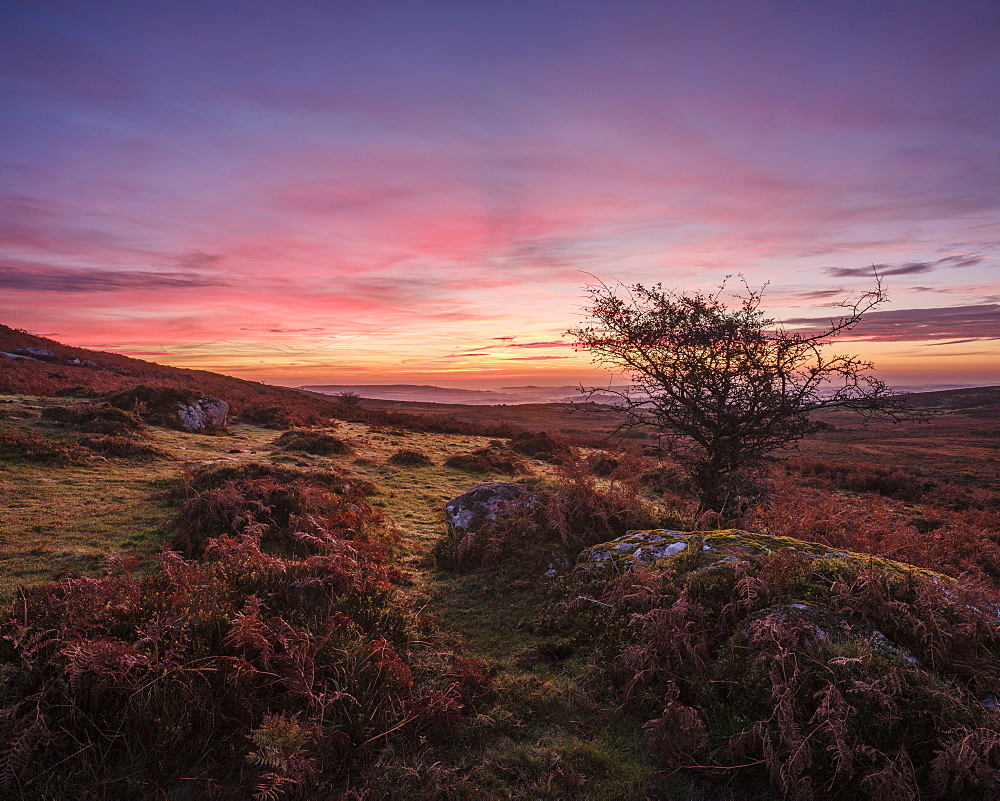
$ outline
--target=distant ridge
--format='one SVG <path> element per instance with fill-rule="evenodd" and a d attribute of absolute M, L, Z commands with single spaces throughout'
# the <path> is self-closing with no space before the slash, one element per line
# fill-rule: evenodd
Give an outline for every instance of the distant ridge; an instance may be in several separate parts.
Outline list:
<path fill-rule="evenodd" d="M 501 390 L 482 390 L 406 384 L 326 384 L 299 386 L 301 390 L 331 395 L 335 395 L 345 392 L 352 392 L 366 398 L 383 400 L 482 405 L 569 402 L 585 400 L 576 386 L 539 386 L 505 387 Z"/>
<path fill-rule="evenodd" d="M 329 409 L 329 399 L 320 396 L 351 392 L 373 400 L 409 403 L 435 403 L 474 406 L 577 403 L 589 400 L 613 405 L 615 398 L 598 393 L 591 399 L 575 386 L 511 386 L 496 390 L 480 390 L 407 384 L 331 384 L 302 386 L 296 389 L 240 379 L 208 371 L 172 367 L 115 353 L 75 347 L 0 324 L 0 394 L 95 396 L 144 384 L 197 390 L 227 401 L 235 412 L 257 405 L 288 405 L 321 413 Z M 916 407 L 960 410 L 964 414 L 993 414 L 1000 400 L 1000 386 L 919 385 L 894 387 L 897 391 L 912 393 L 910 403 Z"/>

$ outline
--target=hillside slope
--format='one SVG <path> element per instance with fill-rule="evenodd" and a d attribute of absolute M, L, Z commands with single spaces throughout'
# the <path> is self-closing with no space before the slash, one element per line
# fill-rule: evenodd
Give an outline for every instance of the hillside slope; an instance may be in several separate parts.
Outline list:
<path fill-rule="evenodd" d="M 334 400 L 283 387 L 276 387 L 205 371 L 170 367 L 109 352 L 100 352 L 66 345 L 0 324 L 0 353 L 10 355 L 0 355 L 0 393 L 42 396 L 93 396 L 130 388 L 143 384 L 193 390 L 225 400 L 237 415 L 255 405 L 278 405 L 322 415 L 329 412 Z M 34 357 L 11 358 L 28 349 L 40 352 Z"/>

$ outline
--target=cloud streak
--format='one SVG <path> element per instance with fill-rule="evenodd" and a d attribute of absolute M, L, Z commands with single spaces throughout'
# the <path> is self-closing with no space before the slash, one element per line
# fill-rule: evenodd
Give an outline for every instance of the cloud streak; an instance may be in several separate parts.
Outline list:
<path fill-rule="evenodd" d="M 971 267 L 983 263 L 984 259 L 980 257 L 958 256 L 950 256 L 935 261 L 923 262 L 914 262 L 896 265 L 884 264 L 877 264 L 864 268 L 851 268 L 831 267 L 824 270 L 827 274 L 837 278 L 850 277 L 871 277 L 876 273 L 881 276 L 890 276 L 920 274 L 934 271 L 941 267 Z"/>
<path fill-rule="evenodd" d="M 572 343 L 565 341 L 555 340 L 557 341 L 549 341 L 522 343 L 508 345 L 508 347 L 515 348 L 528 348 L 526 349 L 536 348 L 571 347 Z"/>
<path fill-rule="evenodd" d="M 910 309 L 868 312 L 858 326 L 844 338 L 884 342 L 920 342 L 932 340 L 1000 340 L 1000 304 L 980 304 L 954 307 Z M 797 318 L 784 321 L 788 325 L 808 331 L 820 331 L 826 329 L 830 318 Z"/>
<path fill-rule="evenodd" d="M 97 269 L 77 270 L 51 266 L 19 267 L 0 265 L 0 288 L 25 292 L 50 293 L 73 293 L 118 292 L 141 290 L 187 289 L 225 286 L 228 282 L 217 277 L 200 275 L 195 273 L 163 273 L 129 270 L 107 270 Z"/>

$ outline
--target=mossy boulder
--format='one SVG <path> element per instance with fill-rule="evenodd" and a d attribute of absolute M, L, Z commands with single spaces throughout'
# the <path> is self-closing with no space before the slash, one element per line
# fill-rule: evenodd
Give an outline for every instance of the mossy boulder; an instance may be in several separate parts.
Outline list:
<path fill-rule="evenodd" d="M 684 532 L 664 529 L 628 531 L 620 538 L 588 548 L 579 555 L 577 565 L 586 569 L 598 567 L 623 566 L 637 562 L 648 565 L 683 554 L 700 566 L 722 561 L 735 561 L 751 555 L 757 556 L 776 553 L 785 549 L 810 560 L 833 560 L 857 568 L 878 568 L 897 575 L 914 573 L 947 581 L 954 581 L 943 574 L 908 564 L 871 555 L 836 549 L 826 545 L 785 537 L 772 536 L 736 529 Z"/>
<path fill-rule="evenodd" d="M 509 510 L 531 502 L 532 494 L 525 485 L 511 482 L 483 482 L 474 485 L 466 492 L 449 500 L 445 508 L 448 532 L 452 534 L 478 531 L 496 521 L 498 516 Z"/>
<path fill-rule="evenodd" d="M 229 405 L 224 401 L 191 390 L 166 387 L 139 386 L 106 395 L 103 399 L 107 404 L 137 414 L 146 421 L 178 430 L 202 433 L 212 433 L 226 429 Z"/>
<path fill-rule="evenodd" d="M 1000 782 L 1000 595 L 995 587 L 961 577 L 957 579 L 904 563 L 809 542 L 738 530 L 690 531 L 645 528 L 580 552 L 575 570 L 554 583 L 553 604 L 539 624 L 583 652 L 596 687 L 619 686 L 625 707 L 650 718 L 642 728 L 647 750 L 670 774 L 709 768 L 791 799 L 922 798 L 995 800 Z"/>

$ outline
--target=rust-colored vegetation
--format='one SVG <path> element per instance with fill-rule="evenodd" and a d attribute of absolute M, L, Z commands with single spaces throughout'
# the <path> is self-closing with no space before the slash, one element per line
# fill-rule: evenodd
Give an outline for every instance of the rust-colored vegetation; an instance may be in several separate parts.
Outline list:
<path fill-rule="evenodd" d="M 622 442 L 605 438 L 614 410 L 596 406 L 465 407 L 331 398 L 77 349 L 0 327 L 0 351 L 45 347 L 56 356 L 0 362 L 0 476 L 5 490 L 3 564 L 12 576 L 0 621 L 0 796 L 13 798 L 456 799 L 991 799 L 1000 783 L 1000 490 L 997 449 L 998 390 L 918 395 L 911 402 L 942 413 L 926 423 L 863 427 L 836 415 L 794 454 L 759 465 L 764 495 L 728 524 L 753 532 L 829 546 L 772 552 L 692 547 L 646 567 L 624 558 L 603 569 L 572 569 L 579 552 L 635 529 L 706 530 L 722 522 L 699 508 L 690 479 L 641 429 Z M 480 481 L 519 481 L 526 493 L 480 531 L 443 530 L 443 502 Z M 211 438 L 172 430 L 156 412 L 156 396 L 218 396 L 231 405 L 231 429 Z M 838 548 L 879 558 L 837 558 Z"/>
<path fill-rule="evenodd" d="M 761 556 L 735 548 L 728 558 L 707 557 L 696 544 L 657 570 L 638 567 L 575 574 L 561 581 L 547 626 L 579 643 L 597 642 L 590 662 L 596 686 L 610 680 L 620 688 L 622 703 L 650 717 L 643 729 L 650 755 L 670 772 L 689 770 L 721 779 L 739 770 L 768 782 L 783 799 L 920 798 L 992 798 L 1000 772 L 1000 720 L 996 699 L 1000 684 L 1000 599 L 995 586 L 967 579 L 955 581 L 857 566 L 835 558 L 812 559 L 788 549 Z"/>
<path fill-rule="evenodd" d="M 203 798 L 275 798 L 291 794 L 302 798 L 321 787 L 367 786 L 360 774 L 388 749 L 424 737 L 444 735 L 488 695 L 490 685 L 480 665 L 417 636 L 416 620 L 389 581 L 391 576 L 379 545 L 341 539 L 335 532 L 315 529 L 306 541 L 308 555 L 284 558 L 261 551 L 260 535 L 244 533 L 206 540 L 203 560 L 187 561 L 169 550 L 148 576 L 112 569 L 102 579 L 69 578 L 23 593 L 0 626 L 0 659 L 3 663 L 0 786 L 7 797 L 95 799 L 153 797 L 166 788 L 183 787 L 189 796 Z"/>

